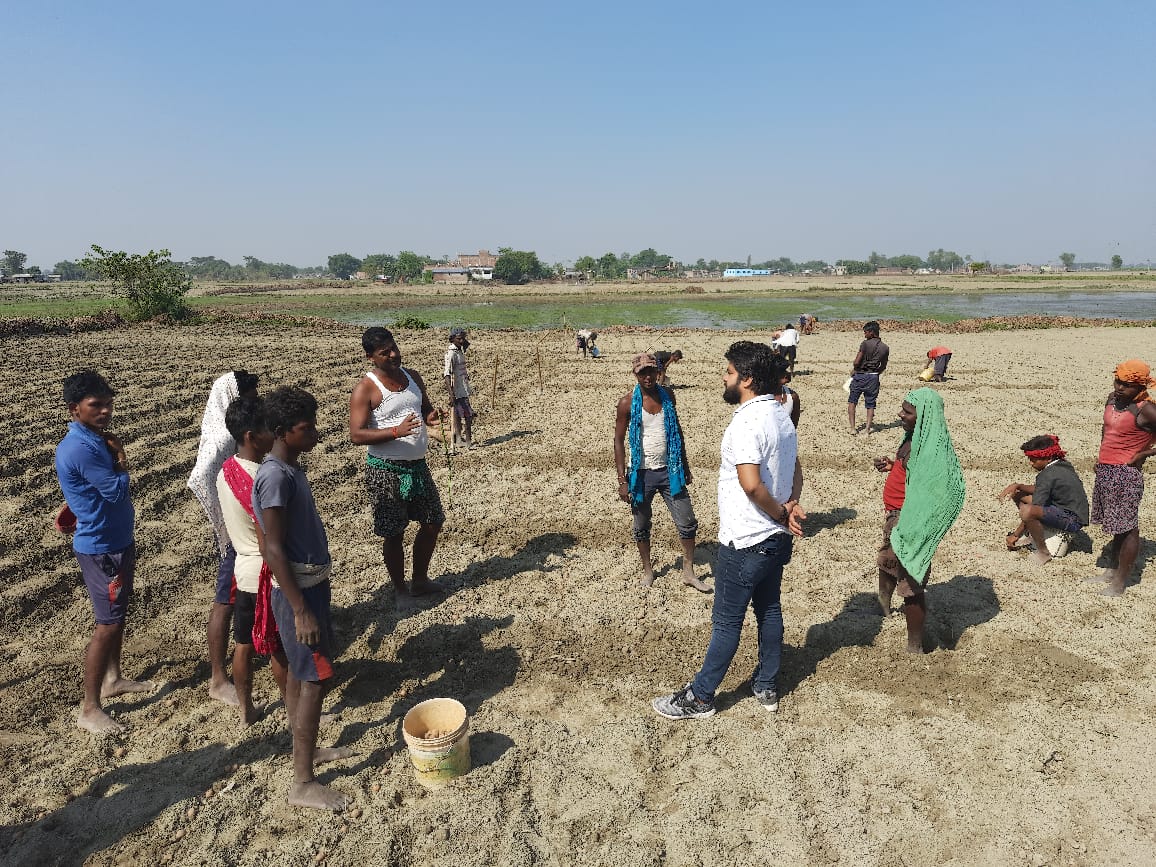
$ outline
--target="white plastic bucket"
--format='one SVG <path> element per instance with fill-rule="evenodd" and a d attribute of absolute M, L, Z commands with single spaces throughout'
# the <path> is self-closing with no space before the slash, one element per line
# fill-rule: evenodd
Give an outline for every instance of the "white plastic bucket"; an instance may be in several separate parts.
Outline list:
<path fill-rule="evenodd" d="M 402 732 L 419 783 L 429 788 L 438 788 L 469 771 L 471 767 L 468 728 L 468 715 L 465 707 L 455 699 L 436 698 L 424 701 L 414 706 L 403 718 Z"/>

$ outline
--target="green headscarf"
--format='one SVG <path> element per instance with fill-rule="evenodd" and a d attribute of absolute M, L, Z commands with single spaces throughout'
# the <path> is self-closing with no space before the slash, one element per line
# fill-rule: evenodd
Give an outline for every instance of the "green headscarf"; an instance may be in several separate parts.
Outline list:
<path fill-rule="evenodd" d="M 905 401 L 915 408 L 917 417 L 914 429 L 910 435 L 911 449 L 907 464 L 905 497 L 898 521 L 890 536 L 892 548 L 903 567 L 916 582 L 924 584 L 935 550 L 960 513 L 965 499 L 965 487 L 961 467 L 946 426 L 941 395 L 932 388 L 924 387 L 907 393 Z"/>

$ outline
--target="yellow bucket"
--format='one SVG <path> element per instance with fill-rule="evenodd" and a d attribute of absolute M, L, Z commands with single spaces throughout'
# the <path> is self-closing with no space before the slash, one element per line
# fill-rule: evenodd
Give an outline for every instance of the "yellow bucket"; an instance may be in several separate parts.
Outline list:
<path fill-rule="evenodd" d="M 440 788 L 451 780 L 467 773 L 471 767 L 468 728 L 468 716 L 465 706 L 456 700 L 448 698 L 436 698 L 424 701 L 414 706 L 404 717 L 402 729 L 418 782 L 428 788 Z"/>

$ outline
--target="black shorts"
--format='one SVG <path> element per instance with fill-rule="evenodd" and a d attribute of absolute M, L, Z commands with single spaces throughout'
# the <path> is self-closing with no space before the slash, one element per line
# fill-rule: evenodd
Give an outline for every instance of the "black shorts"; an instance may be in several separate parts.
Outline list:
<path fill-rule="evenodd" d="M 241 645 L 253 645 L 253 632 L 257 595 L 256 593 L 250 593 L 237 589 L 235 594 L 233 624 L 233 635 L 235 643 Z"/>

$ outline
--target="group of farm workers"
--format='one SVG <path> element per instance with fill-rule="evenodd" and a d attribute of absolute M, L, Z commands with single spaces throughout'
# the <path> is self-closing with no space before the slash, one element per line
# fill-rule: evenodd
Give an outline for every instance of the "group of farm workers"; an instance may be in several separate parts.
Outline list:
<path fill-rule="evenodd" d="M 349 799 L 314 778 L 314 764 L 347 756 L 349 750 L 317 748 L 322 700 L 334 676 L 329 545 L 300 456 L 318 443 L 316 399 L 300 387 L 280 387 L 261 398 L 256 375 L 237 369 L 219 377 L 210 390 L 196 463 L 189 481 L 216 535 L 219 565 L 208 627 L 211 698 L 237 707 L 242 726 L 261 716 L 252 699 L 253 656 L 265 654 L 284 702 L 293 741 L 292 805 L 341 811 Z M 771 345 L 744 340 L 732 344 L 723 355 L 722 401 L 734 410 L 720 444 L 718 554 L 710 587 L 694 572 L 698 525 L 688 491 L 693 479 L 669 369 L 684 359 L 681 350 L 642 352 L 631 359 L 635 387 L 617 402 L 612 446 L 620 499 L 630 505 L 644 588 L 656 581 L 650 546 L 654 496 L 666 502 L 681 541 L 683 583 L 701 593 L 713 593 L 712 629 L 700 669 L 684 686 L 653 701 L 654 711 L 672 720 L 713 716 L 715 695 L 737 651 L 746 609 L 752 607 L 758 630 L 758 658 L 748 685 L 756 701 L 769 712 L 778 708 L 783 625 L 780 597 L 783 572 L 808 516 L 801 503 L 804 478 L 797 447 L 801 397 L 789 387 L 799 331 L 788 325 Z M 428 570 L 446 514 L 425 458 L 433 429 L 450 415 L 452 439 L 444 448 L 475 448 L 464 328 L 452 329 L 443 360 L 444 408 L 434 406 L 421 375 L 404 365 L 393 333 L 375 326 L 361 336 L 368 369 L 349 397 L 349 438 L 366 449 L 365 485 L 386 572 L 398 597 L 441 593 Z M 77 721 L 81 728 L 101 734 L 124 730 L 101 706 L 108 697 L 155 688 L 123 676 L 120 665 L 124 628 L 135 572 L 134 520 L 126 446 L 112 430 L 114 389 L 100 373 L 85 369 L 64 380 L 63 399 L 71 422 L 56 452 L 56 469 L 66 503 L 57 525 L 69 531 L 97 622 L 84 657 L 84 698 Z M 1036 475 L 1034 484 L 1011 483 L 998 494 L 1015 505 L 1017 522 L 1005 541 L 1009 551 L 1029 547 L 1040 565 L 1066 553 L 1072 535 L 1095 522 L 1113 537 L 1107 550 L 1111 566 L 1095 577 L 1109 596 L 1123 594 L 1139 550 L 1138 516 L 1145 460 L 1156 453 L 1156 411 L 1147 392 L 1154 382 L 1147 364 L 1135 359 L 1118 364 L 1105 408 L 1091 504 L 1056 435 L 1035 435 L 1021 446 Z M 907 393 L 897 413 L 904 434 L 894 455 L 876 457 L 873 466 L 887 477 L 882 486 L 883 534 L 877 557 L 879 606 L 885 615 L 899 594 L 911 653 L 925 652 L 926 589 L 934 553 L 962 509 L 966 488 L 937 390 L 923 386 Z M 889 356 L 877 322 L 867 322 L 852 367 L 847 409 L 852 434 L 858 400 L 864 398 L 868 435 Z M 933 381 L 943 382 L 952 351 L 938 346 L 927 352 Z M 411 521 L 418 524 L 408 582 L 403 535 Z M 230 620 L 234 639 L 231 685 L 225 671 Z"/>

